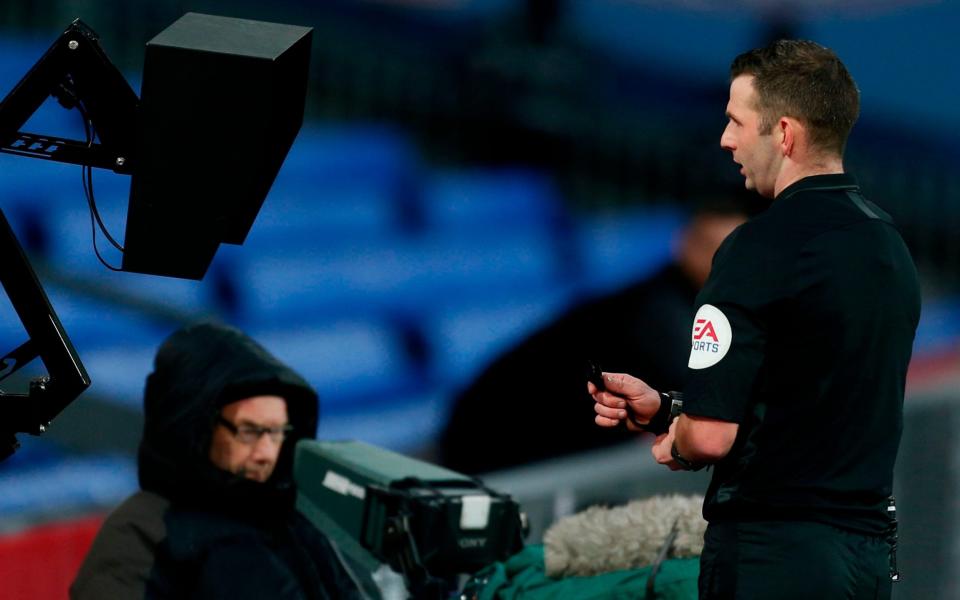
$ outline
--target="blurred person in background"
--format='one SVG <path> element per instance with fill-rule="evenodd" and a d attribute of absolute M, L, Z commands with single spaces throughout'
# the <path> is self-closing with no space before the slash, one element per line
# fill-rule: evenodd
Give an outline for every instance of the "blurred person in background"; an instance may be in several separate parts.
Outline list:
<path fill-rule="evenodd" d="M 710 199 L 704 199 L 675 239 L 673 260 L 655 274 L 611 294 L 600 296 L 571 309 L 496 359 L 487 369 L 456 397 L 452 414 L 438 445 L 439 462 L 455 470 L 473 474 L 498 470 L 634 439 L 636 435 L 625 429 L 613 434 L 592 425 L 593 403 L 582 383 L 586 360 L 596 360 L 609 369 L 639 373 L 665 390 L 680 387 L 690 349 L 686 329 L 693 314 L 694 298 L 708 275 L 713 254 L 725 237 L 746 219 L 751 208 L 735 190 Z M 539 398 L 535 422 L 547 435 L 529 435 L 530 421 L 503 418 L 530 398 Z M 497 432 L 498 443 L 489 444 L 489 432 Z"/>
<path fill-rule="evenodd" d="M 708 521 L 699 582 L 700 598 L 890 598 L 895 567 L 895 524 L 888 515 L 894 466 L 901 433 L 905 379 L 920 310 L 919 280 L 909 252 L 888 215 L 864 197 L 855 179 L 844 171 L 842 156 L 846 140 L 859 112 L 859 92 L 845 66 L 833 52 L 810 41 L 782 41 L 739 55 L 732 63 L 728 121 L 720 142 L 741 168 L 746 187 L 774 200 L 767 211 L 738 228 L 718 250 L 709 279 L 698 296 L 684 393 L 665 392 L 625 373 L 604 373 L 605 392 L 588 383 L 595 400 L 595 423 L 612 428 L 628 418 L 627 404 L 646 429 L 658 434 L 651 450 L 657 462 L 676 470 L 714 466 L 702 512 Z"/>
<path fill-rule="evenodd" d="M 315 391 L 298 375 L 238 329 L 214 324 L 199 324 L 176 331 L 159 348 L 152 373 L 147 378 L 144 399 L 145 423 L 138 457 L 139 491 L 125 501 L 106 519 L 69 592 L 72 599 L 227 598 L 337 599 L 362 597 L 351 572 L 331 543 L 294 509 L 295 493 L 292 474 L 293 452 L 297 440 L 314 437 L 318 420 L 318 400 Z"/>

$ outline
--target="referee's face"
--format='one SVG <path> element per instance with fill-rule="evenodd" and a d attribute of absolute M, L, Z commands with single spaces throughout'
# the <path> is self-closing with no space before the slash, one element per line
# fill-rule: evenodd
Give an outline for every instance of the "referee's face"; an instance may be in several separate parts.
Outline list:
<path fill-rule="evenodd" d="M 742 75 L 731 81 L 730 96 L 726 111 L 728 122 L 721 138 L 721 147 L 731 152 L 735 162 L 741 166 L 740 172 L 745 178 L 745 188 L 755 190 L 763 196 L 771 199 L 774 195 L 775 183 L 777 175 L 779 154 L 773 137 L 770 133 L 761 134 L 759 130 L 760 116 L 757 107 L 752 75 Z"/>

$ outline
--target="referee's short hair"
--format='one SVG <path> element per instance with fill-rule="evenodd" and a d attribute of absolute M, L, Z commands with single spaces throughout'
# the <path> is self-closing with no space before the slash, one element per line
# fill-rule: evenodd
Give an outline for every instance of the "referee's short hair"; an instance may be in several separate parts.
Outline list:
<path fill-rule="evenodd" d="M 730 72 L 731 80 L 743 75 L 752 75 L 760 119 L 760 134 L 769 134 L 780 117 L 787 116 L 801 121 L 810 133 L 811 144 L 822 151 L 842 156 L 848 136 L 859 114 L 859 91 L 847 69 L 833 51 L 814 42 L 797 40 L 778 40 L 765 47 L 754 49 L 737 56 L 732 63 Z"/>

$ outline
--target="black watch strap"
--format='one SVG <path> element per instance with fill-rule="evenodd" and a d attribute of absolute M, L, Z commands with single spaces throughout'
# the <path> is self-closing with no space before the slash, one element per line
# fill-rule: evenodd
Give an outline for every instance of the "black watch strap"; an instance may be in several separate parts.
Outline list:
<path fill-rule="evenodd" d="M 647 431 L 659 435 L 667 432 L 674 418 L 679 415 L 682 410 L 682 393 L 673 391 L 668 392 L 658 392 L 661 401 L 660 406 L 657 412 L 651 420 L 646 424 L 634 423 Z"/>
<path fill-rule="evenodd" d="M 707 464 L 703 463 L 695 463 L 686 459 L 680 455 L 675 443 L 671 447 L 671 456 L 673 459 L 682 469 L 690 471 L 698 471 L 704 468 Z"/>
<path fill-rule="evenodd" d="M 671 400 L 671 405 L 668 423 L 668 428 L 675 418 L 679 417 L 683 409 L 683 392 L 671 391 L 666 394 Z"/>

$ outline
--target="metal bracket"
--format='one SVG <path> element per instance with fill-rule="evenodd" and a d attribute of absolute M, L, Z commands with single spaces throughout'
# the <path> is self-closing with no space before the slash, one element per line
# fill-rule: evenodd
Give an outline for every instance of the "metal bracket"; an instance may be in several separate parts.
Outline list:
<path fill-rule="evenodd" d="M 43 159 L 110 169 L 119 173 L 130 174 L 134 163 L 136 122 L 139 99 L 120 72 L 109 60 L 98 43 L 98 35 L 77 18 L 51 46 L 40 59 L 0 103 L 0 152 L 24 155 Z M 89 145 L 85 142 L 18 131 L 51 95 L 67 109 L 78 107 L 84 111 L 94 126 L 101 143 Z"/>

